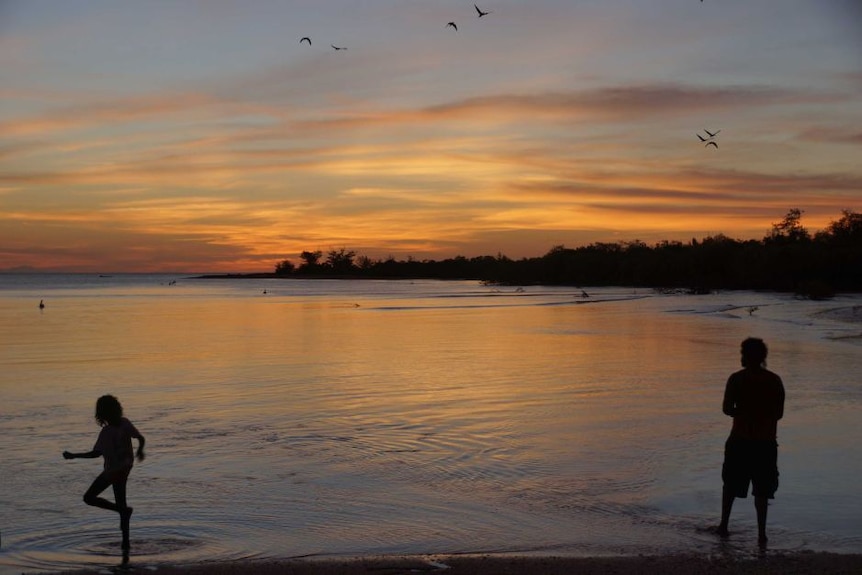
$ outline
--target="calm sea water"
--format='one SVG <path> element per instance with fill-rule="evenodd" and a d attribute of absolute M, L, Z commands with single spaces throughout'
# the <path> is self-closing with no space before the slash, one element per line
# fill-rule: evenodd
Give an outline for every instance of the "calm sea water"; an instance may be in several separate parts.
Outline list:
<path fill-rule="evenodd" d="M 92 415 L 96 397 L 113 392 L 147 439 L 148 459 L 134 468 L 129 485 L 134 565 L 157 565 L 205 560 L 396 553 L 485 553 L 593 554 L 754 552 L 756 535 L 753 501 L 736 501 L 730 542 L 718 542 L 705 529 L 718 521 L 722 446 L 731 424 L 720 409 L 726 375 L 738 368 L 738 342 L 750 335 L 763 337 L 770 346 L 769 366 L 783 376 L 787 390 L 786 416 L 779 426 L 781 485 L 769 513 L 771 549 L 861 552 L 859 478 L 862 473 L 862 381 L 862 297 L 844 295 L 827 302 L 798 301 L 787 295 L 732 292 L 702 296 L 661 295 L 645 290 L 590 288 L 587 300 L 572 288 L 491 288 L 472 282 L 404 281 L 202 280 L 180 276 L 0 275 L 0 573 L 35 572 L 120 563 L 118 517 L 82 504 L 81 495 L 101 468 L 98 460 L 63 461 L 62 450 L 89 450 L 99 432 Z"/>

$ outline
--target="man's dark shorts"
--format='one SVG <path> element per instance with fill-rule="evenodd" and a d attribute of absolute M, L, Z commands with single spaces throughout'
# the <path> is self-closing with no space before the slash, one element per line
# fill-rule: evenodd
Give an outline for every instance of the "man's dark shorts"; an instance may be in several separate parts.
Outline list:
<path fill-rule="evenodd" d="M 772 499 L 778 487 L 777 450 L 777 442 L 773 440 L 769 441 L 744 440 L 739 439 L 728 439 L 725 445 L 724 462 L 722 468 L 722 477 L 725 489 L 729 490 L 735 497 L 746 498 L 748 494 L 749 482 L 752 486 L 752 495 L 756 497 L 764 497 Z"/>

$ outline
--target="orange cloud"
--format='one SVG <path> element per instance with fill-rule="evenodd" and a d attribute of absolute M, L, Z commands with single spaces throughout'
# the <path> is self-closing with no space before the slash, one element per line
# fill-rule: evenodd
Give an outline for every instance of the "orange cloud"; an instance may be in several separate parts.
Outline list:
<path fill-rule="evenodd" d="M 138 269 L 188 265 L 201 269 L 240 270 L 269 269 L 274 262 L 303 250 L 336 247 L 373 249 L 372 258 L 395 252 L 423 257 L 448 257 L 498 243 L 498 250 L 518 256 L 542 254 L 554 243 L 607 240 L 622 234 L 640 237 L 703 232 L 760 235 L 791 206 L 806 210 L 807 226 L 821 227 L 854 201 L 862 179 L 856 171 L 776 172 L 768 166 L 777 153 L 764 145 L 759 156 L 734 149 L 732 130 L 726 126 L 721 155 L 703 155 L 689 118 L 705 111 L 750 112 L 766 106 L 802 106 L 833 101 L 823 94 L 758 87 L 707 88 L 678 85 L 647 85 L 537 94 L 488 96 L 389 111 L 378 106 L 320 106 L 314 120 L 294 120 L 289 108 L 228 102 L 209 95 L 149 96 L 54 109 L 38 116 L 2 123 L 17 140 L 0 149 L 0 191 L 7 209 L 0 216 L 0 240 L 5 246 L 27 225 L 33 254 L 53 252 L 66 261 L 116 262 L 107 245 L 133 254 Z M 679 136 L 657 140 L 652 131 L 664 121 L 682 127 Z M 826 127 L 814 136 L 853 141 L 855 132 Z M 19 240 L 20 250 L 7 261 L 21 261 L 26 249 Z"/>

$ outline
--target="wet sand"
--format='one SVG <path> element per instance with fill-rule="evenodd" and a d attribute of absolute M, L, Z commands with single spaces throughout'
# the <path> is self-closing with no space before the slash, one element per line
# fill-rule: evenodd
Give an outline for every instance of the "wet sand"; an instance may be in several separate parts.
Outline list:
<path fill-rule="evenodd" d="M 678 555 L 619 557 L 552 557 L 489 555 L 415 557 L 403 556 L 368 557 L 345 559 L 289 559 L 277 561 L 244 561 L 220 563 L 201 563 L 183 566 L 147 566 L 142 570 L 157 575 L 390 575 L 433 573 L 449 575 L 510 575 L 633 574 L 647 575 L 670 574 L 778 574 L 787 575 L 816 574 L 862 574 L 862 555 L 849 555 L 809 552 L 787 554 L 769 553 L 743 558 L 718 555 Z M 119 573 L 141 571 L 132 561 L 127 568 L 99 568 L 63 572 L 63 575 L 99 575 L 113 571 Z"/>

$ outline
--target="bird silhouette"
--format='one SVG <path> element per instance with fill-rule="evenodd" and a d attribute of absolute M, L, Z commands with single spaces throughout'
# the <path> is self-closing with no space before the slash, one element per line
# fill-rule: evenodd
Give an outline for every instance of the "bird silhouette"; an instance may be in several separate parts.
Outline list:
<path fill-rule="evenodd" d="M 697 137 L 699 138 L 701 142 L 707 142 L 708 140 L 709 139 L 705 138 L 698 133 L 697 132 Z"/>
<path fill-rule="evenodd" d="M 448 22 L 446 26 L 448 27 L 452 27 L 453 28 L 457 31 L 458 30 L 457 25 L 453 22 Z"/>
<path fill-rule="evenodd" d="M 306 42 L 310 45 L 311 45 L 311 41 L 309 37 L 302 37 L 299 42 L 300 44 L 305 41 Z"/>
<path fill-rule="evenodd" d="M 720 129 L 713 133 L 708 130 L 705 129 L 705 132 L 712 138 L 713 138 L 721 131 Z"/>
<path fill-rule="evenodd" d="M 718 148 L 718 144 L 717 143 L 713 141 L 710 141 L 705 144 L 705 147 L 709 147 L 707 146 L 712 145 L 717 148 Z"/>
<path fill-rule="evenodd" d="M 343 50 L 347 50 L 347 48 L 345 47 L 339 47 L 331 44 L 331 47 L 337 51 Z"/>
<path fill-rule="evenodd" d="M 44 309 L 45 307 L 44 301 L 42 300 L 40 300 L 39 307 L 40 309 Z"/>
<path fill-rule="evenodd" d="M 491 12 L 483 11 L 475 4 L 474 3 L 474 8 L 475 8 L 478 14 L 478 17 L 482 17 L 487 15 Z"/>

